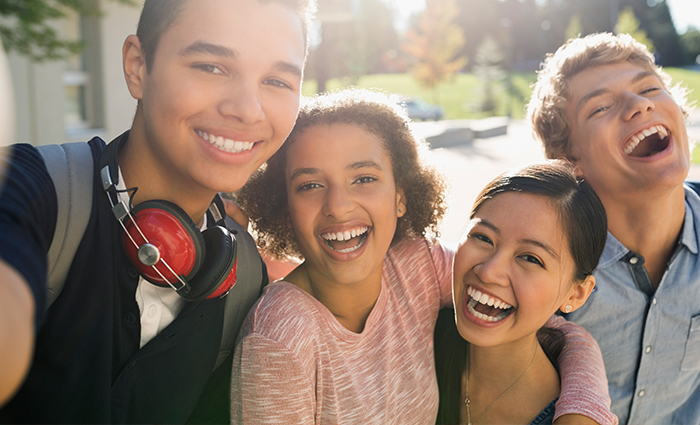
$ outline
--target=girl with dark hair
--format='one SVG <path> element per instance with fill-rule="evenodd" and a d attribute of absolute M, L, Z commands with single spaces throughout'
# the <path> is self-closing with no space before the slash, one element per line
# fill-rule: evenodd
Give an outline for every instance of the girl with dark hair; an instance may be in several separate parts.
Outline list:
<path fill-rule="evenodd" d="M 572 165 L 562 160 L 523 168 L 497 177 L 478 195 L 471 213 L 471 222 L 455 254 L 453 288 L 454 310 L 442 310 L 435 332 L 435 350 L 440 398 L 438 424 L 515 423 L 552 424 L 555 405 L 560 393 L 560 379 L 556 364 L 564 337 L 560 332 L 543 326 L 556 311 L 568 313 L 577 309 L 585 302 L 595 285 L 593 273 L 606 241 L 606 216 L 602 203 L 589 185 L 576 177 Z M 539 344 L 543 338 L 552 342 L 546 346 Z"/>
<path fill-rule="evenodd" d="M 433 352 L 433 331 L 440 308 L 452 305 L 452 252 L 426 237 L 428 230 L 437 233 L 437 224 L 444 212 L 444 179 L 425 162 L 426 144 L 413 135 L 405 111 L 383 94 L 361 90 L 347 90 L 310 99 L 302 106 L 296 126 L 283 146 L 237 195 L 241 206 L 250 216 L 262 251 L 275 256 L 296 256 L 304 261 L 282 280 L 268 286 L 247 317 L 234 355 L 232 386 L 232 423 L 339 424 L 426 424 L 435 422 L 439 403 Z M 580 373 L 598 375 L 603 382 L 591 391 L 591 396 L 577 412 L 582 413 L 604 409 L 606 388 L 600 354 L 587 347 L 594 344 L 588 335 L 562 320 L 573 344 L 599 362 L 593 365 L 575 360 L 568 365 Z M 579 405 L 580 392 L 568 401 Z"/>

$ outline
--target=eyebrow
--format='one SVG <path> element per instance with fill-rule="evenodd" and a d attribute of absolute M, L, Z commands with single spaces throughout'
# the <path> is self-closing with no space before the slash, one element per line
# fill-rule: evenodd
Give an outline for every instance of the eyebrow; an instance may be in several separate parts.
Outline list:
<path fill-rule="evenodd" d="M 210 43 L 199 41 L 197 41 L 182 49 L 178 52 L 182 56 L 186 56 L 200 54 L 209 54 L 225 58 L 234 59 L 238 58 L 238 53 L 234 50 L 227 47 Z M 302 71 L 301 67 L 293 63 L 284 61 L 277 61 L 273 66 L 274 70 L 301 77 Z"/>
<path fill-rule="evenodd" d="M 557 260 L 561 260 L 559 256 L 553 248 L 547 244 L 537 240 L 526 238 L 519 240 L 520 243 L 536 246 L 548 252 L 551 256 Z M 476 223 L 484 226 L 490 229 L 500 236 L 501 233 L 500 229 L 492 223 L 484 219 L 476 219 Z"/>
<path fill-rule="evenodd" d="M 583 105 L 591 99 L 611 91 L 607 88 L 600 88 L 602 89 L 595 90 L 587 94 L 580 99 L 577 105 L 577 110 L 581 109 Z M 633 84 L 644 79 L 653 74 L 648 71 L 641 71 L 635 75 L 629 82 Z"/>
<path fill-rule="evenodd" d="M 345 169 L 354 170 L 365 168 L 374 168 L 380 171 L 383 170 L 381 166 L 375 162 L 370 160 L 365 161 L 358 161 L 348 165 Z M 293 181 L 301 175 L 311 175 L 320 173 L 322 171 L 318 168 L 307 167 L 309 168 L 298 168 L 294 170 L 290 177 L 290 181 Z"/>

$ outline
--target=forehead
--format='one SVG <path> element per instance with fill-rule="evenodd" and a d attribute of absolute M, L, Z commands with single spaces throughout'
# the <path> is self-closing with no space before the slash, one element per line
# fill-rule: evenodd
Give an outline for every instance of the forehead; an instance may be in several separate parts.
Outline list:
<path fill-rule="evenodd" d="M 615 63 L 590 67 L 583 70 L 568 78 L 567 86 L 569 94 L 569 106 L 573 105 L 576 106 L 581 99 L 589 96 L 593 93 L 611 90 L 623 84 L 633 82 L 644 76 L 657 77 L 652 71 L 631 62 L 618 62 Z"/>
<path fill-rule="evenodd" d="M 301 17 L 294 9 L 277 2 L 262 2 L 258 0 L 187 0 L 175 20 L 162 35 L 159 49 L 164 48 L 176 49 L 180 46 L 200 42 L 224 46 L 240 53 L 250 52 L 262 57 L 284 54 L 293 57 L 305 58 L 305 42 Z"/>
<path fill-rule="evenodd" d="M 358 125 L 337 123 L 329 124 L 313 125 L 303 130 L 288 147 L 287 158 L 288 168 L 304 163 L 315 162 L 316 166 L 320 165 L 328 168 L 332 168 L 344 163 L 349 164 L 358 161 L 371 160 L 383 164 L 390 161 L 389 154 L 382 141 L 378 136 Z"/>

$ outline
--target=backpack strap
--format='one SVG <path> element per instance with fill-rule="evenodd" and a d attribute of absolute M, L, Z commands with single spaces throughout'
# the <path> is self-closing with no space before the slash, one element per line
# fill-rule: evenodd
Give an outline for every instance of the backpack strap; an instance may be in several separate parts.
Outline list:
<path fill-rule="evenodd" d="M 215 366 L 216 370 L 231 354 L 234 350 L 239 331 L 252 304 L 257 300 L 268 280 L 262 260 L 253 237 L 239 224 L 229 217 L 225 217 L 226 227 L 236 236 L 237 252 L 237 281 L 225 299 L 225 307 L 223 328 L 219 354 Z"/>
<path fill-rule="evenodd" d="M 57 145 L 45 145 L 37 148 L 42 156 L 55 187 L 58 202 L 56 227 L 53 239 L 48 253 L 47 306 L 51 306 L 58 296 L 63 288 L 67 274 L 75 254 L 86 229 L 92 209 L 92 190 L 94 175 L 94 162 L 90 145 L 84 142 L 76 142 Z"/>

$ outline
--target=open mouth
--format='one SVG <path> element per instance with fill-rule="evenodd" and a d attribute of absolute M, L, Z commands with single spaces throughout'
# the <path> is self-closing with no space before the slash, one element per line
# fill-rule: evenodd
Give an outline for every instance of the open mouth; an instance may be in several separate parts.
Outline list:
<path fill-rule="evenodd" d="M 489 322 L 497 322 L 503 320 L 515 310 L 514 307 L 503 301 L 490 296 L 470 286 L 467 289 L 467 294 L 471 297 L 467 304 L 468 309 L 471 314 L 480 319 Z"/>
<path fill-rule="evenodd" d="M 624 153 L 629 156 L 638 158 L 649 157 L 663 151 L 668 147 L 670 142 L 669 132 L 663 125 L 656 125 L 644 130 L 635 135 L 628 141 L 623 149 Z"/>
<path fill-rule="evenodd" d="M 326 246 L 334 251 L 342 253 L 350 253 L 360 248 L 366 240 L 369 232 L 369 227 L 364 226 L 353 229 L 347 230 L 340 232 L 330 232 L 321 234 L 321 236 L 324 240 Z"/>
<path fill-rule="evenodd" d="M 207 133 L 201 130 L 194 130 L 201 138 L 217 148 L 218 149 L 230 153 L 239 153 L 250 150 L 256 144 L 253 142 L 248 142 L 236 141 L 219 136 Z"/>

